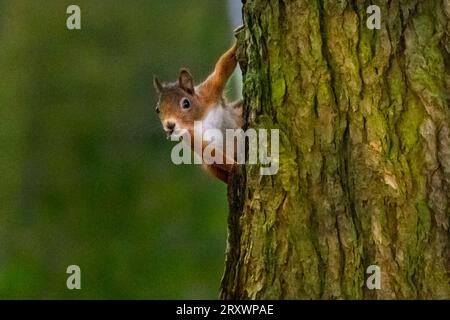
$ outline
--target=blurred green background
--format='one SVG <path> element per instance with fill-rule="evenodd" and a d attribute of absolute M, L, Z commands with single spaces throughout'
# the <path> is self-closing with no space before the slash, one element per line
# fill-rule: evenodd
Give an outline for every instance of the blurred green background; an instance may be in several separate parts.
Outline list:
<path fill-rule="evenodd" d="M 219 55 L 231 45 L 233 27 L 228 18 L 227 3 L 221 0 L 169 1 L 144 0 L 48 1 L 0 0 L 0 298 L 18 299 L 27 298 L 50 299 L 83 298 L 106 299 L 179 299 L 217 298 L 223 269 L 226 244 L 227 203 L 225 184 L 206 175 L 198 166 L 175 166 L 170 159 L 171 142 L 167 141 L 154 111 L 156 100 L 151 83 L 154 73 L 164 80 L 174 80 L 180 67 L 189 67 L 197 81 L 207 76 Z M 80 5 L 82 13 L 82 30 L 69 31 L 66 27 L 66 8 L 71 4 Z M 66 267 L 72 264 L 80 265 L 82 290 L 66 289 Z"/>

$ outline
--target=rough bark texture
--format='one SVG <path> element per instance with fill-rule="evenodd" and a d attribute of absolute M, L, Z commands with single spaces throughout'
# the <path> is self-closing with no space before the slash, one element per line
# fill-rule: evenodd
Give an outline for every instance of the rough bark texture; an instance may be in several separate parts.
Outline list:
<path fill-rule="evenodd" d="M 245 27 L 239 34 L 247 126 L 255 128 L 280 128 L 280 170 L 276 176 L 259 176 L 258 165 L 241 167 L 229 187 L 230 217 L 226 267 L 221 289 L 221 299 L 302 299 L 318 298 L 329 299 L 450 298 L 449 278 L 450 142 L 450 114 L 449 103 L 450 81 L 450 4 L 448 0 L 400 0 L 382 1 L 248 0 L 243 4 Z M 376 264 L 381 268 L 381 290 L 369 290 L 366 286 L 366 267 Z M 381 8 L 381 30 L 368 30 L 366 8 L 373 3 Z"/>

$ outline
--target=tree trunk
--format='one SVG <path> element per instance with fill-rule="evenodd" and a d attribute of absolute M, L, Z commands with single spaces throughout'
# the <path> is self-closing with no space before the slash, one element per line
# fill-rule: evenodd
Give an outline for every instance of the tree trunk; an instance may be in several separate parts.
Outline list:
<path fill-rule="evenodd" d="M 280 170 L 275 176 L 260 176 L 258 165 L 246 165 L 238 170 L 229 186 L 229 234 L 225 272 L 221 287 L 221 299 L 409 299 L 450 298 L 449 277 L 450 145 L 450 114 L 449 103 L 450 81 L 450 2 L 446 0 L 403 1 L 247 0 L 243 9 L 245 27 L 239 34 L 241 66 L 243 73 L 247 128 L 280 128 Z M 381 30 L 370 30 L 366 25 L 368 5 L 381 7 Z M 369 289 L 366 284 L 369 265 L 378 265 L 381 273 L 381 289 Z"/>

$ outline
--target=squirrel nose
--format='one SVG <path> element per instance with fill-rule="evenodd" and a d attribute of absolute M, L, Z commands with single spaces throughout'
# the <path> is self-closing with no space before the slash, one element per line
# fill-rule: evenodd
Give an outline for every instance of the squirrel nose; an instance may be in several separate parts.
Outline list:
<path fill-rule="evenodd" d="M 166 124 L 166 128 L 171 131 L 173 131 L 175 127 L 176 124 L 173 122 L 167 122 Z"/>

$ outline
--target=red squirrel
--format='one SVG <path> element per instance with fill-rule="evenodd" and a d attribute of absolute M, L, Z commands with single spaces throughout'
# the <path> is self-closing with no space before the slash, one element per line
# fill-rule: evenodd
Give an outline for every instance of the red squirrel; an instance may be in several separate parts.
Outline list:
<path fill-rule="evenodd" d="M 190 148 L 203 159 L 203 152 L 209 141 L 204 141 L 203 132 L 194 132 L 194 121 L 202 121 L 203 129 L 218 129 L 225 134 L 225 129 L 239 129 L 243 126 L 242 113 L 242 99 L 228 104 L 224 98 L 224 90 L 228 80 L 237 65 L 236 51 L 238 46 L 235 44 L 219 58 L 212 73 L 203 82 L 196 86 L 192 76 L 187 69 L 180 69 L 178 81 L 171 83 L 163 84 L 155 77 L 153 82 L 156 91 L 159 96 L 156 112 L 168 137 L 172 136 L 177 130 L 187 130 L 191 138 Z M 225 143 L 219 156 L 224 158 L 223 163 L 203 164 L 203 168 L 221 180 L 227 183 L 235 164 L 233 160 L 226 156 Z M 194 148 L 195 135 L 201 135 L 202 142 L 201 153 Z"/>

